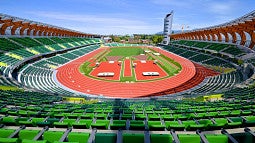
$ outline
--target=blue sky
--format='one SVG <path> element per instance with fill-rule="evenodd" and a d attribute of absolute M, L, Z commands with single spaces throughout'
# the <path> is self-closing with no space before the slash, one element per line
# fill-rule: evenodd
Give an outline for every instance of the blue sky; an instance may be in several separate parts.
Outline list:
<path fill-rule="evenodd" d="M 254 10 L 255 0 L 0 0 L 0 13 L 11 15 L 36 21 L 63 27 L 88 33 L 99 34 L 122 34 L 120 35 L 129 34 L 153 34 L 163 30 L 163 19 L 166 13 L 167 13 L 174 9 L 173 30 L 180 30 L 183 24 L 185 29 L 189 30 L 197 28 L 201 28 L 223 23 L 234 19 Z"/>

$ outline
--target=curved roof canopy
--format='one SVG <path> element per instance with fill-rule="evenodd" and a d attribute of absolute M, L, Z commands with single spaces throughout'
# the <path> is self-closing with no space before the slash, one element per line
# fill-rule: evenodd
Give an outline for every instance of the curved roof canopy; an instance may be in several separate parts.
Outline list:
<path fill-rule="evenodd" d="M 94 34 L 90 34 L 77 31 L 65 28 L 52 25 L 43 23 L 20 18 L 0 13 L 0 35 L 6 35 L 7 28 L 8 29 L 12 32 L 8 35 L 34 36 L 55 36 L 74 37 L 89 37 L 98 36 Z"/>
<path fill-rule="evenodd" d="M 170 35 L 171 38 L 176 39 L 200 40 L 209 41 L 230 42 L 244 46 L 248 47 L 251 49 L 253 49 L 255 45 L 255 11 L 253 11 L 241 17 L 231 21 L 222 24 L 204 28 L 196 29 L 187 32 L 175 34 Z M 240 42 L 238 41 L 238 37 L 240 37 Z M 247 34 L 249 38 L 250 36 L 250 39 L 247 38 Z"/>

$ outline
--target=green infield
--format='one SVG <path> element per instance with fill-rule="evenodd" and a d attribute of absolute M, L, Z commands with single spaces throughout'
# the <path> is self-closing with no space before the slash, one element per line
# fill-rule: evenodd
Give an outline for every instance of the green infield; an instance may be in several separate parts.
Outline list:
<path fill-rule="evenodd" d="M 99 63 L 108 61 L 107 60 L 106 56 L 120 56 L 124 57 L 118 60 L 122 62 L 121 66 L 119 80 L 104 79 L 104 78 L 97 77 L 90 75 L 93 70 L 96 66 L 93 62 L 89 61 L 84 62 L 80 67 L 80 72 L 84 74 L 84 75 L 97 80 L 101 80 L 113 82 L 148 82 L 152 81 L 165 79 L 175 75 L 180 72 L 182 68 L 180 64 L 176 62 L 172 59 L 162 54 L 158 56 L 157 56 L 151 53 L 157 52 L 151 48 L 131 47 L 116 47 L 114 48 L 110 48 L 110 50 L 107 50 L 98 54 L 91 59 L 93 59 Z M 132 75 L 133 76 L 127 77 L 124 76 L 124 60 L 129 58 L 132 62 L 138 60 L 134 57 L 141 54 L 145 54 L 147 56 L 147 60 L 157 60 L 158 62 L 158 66 L 167 73 L 167 76 L 153 79 L 141 80 L 137 80 L 136 77 L 136 72 L 134 68 L 131 69 Z M 145 53 L 144 50 L 151 51 L 150 53 Z"/>
<path fill-rule="evenodd" d="M 112 50 L 105 56 L 122 56 L 127 57 L 139 55 L 144 53 L 143 49 L 139 47 L 118 47 L 117 48 L 113 48 L 109 49 Z"/>

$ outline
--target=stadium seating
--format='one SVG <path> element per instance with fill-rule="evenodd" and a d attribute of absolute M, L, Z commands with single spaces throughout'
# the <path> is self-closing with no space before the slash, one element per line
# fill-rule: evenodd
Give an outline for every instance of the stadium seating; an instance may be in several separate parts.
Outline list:
<path fill-rule="evenodd" d="M 200 41 L 190 41 L 184 40 L 180 40 L 178 41 L 173 41 L 172 44 L 175 45 L 188 46 L 188 47 L 201 49 L 208 50 L 213 50 L 219 52 L 230 54 L 236 56 L 241 56 L 245 54 L 245 52 L 239 49 L 234 45 L 227 44 L 221 43 L 204 42 Z"/>
<path fill-rule="evenodd" d="M 180 47 L 167 46 L 163 47 L 163 48 L 178 55 L 180 55 L 184 57 L 194 61 L 194 62 L 198 62 L 206 65 L 217 66 L 229 68 L 233 68 L 233 65 L 230 64 L 224 60 L 217 57 L 214 57 L 210 55 L 199 52 L 197 52 L 186 49 Z"/>
<path fill-rule="evenodd" d="M 224 127 L 225 130 L 246 127 L 251 127 L 255 125 L 255 117 L 252 112 L 247 112 L 246 110 L 254 111 L 255 105 L 253 102 L 244 101 L 240 102 L 227 101 L 204 102 L 171 100 L 134 102 L 130 101 L 122 102 L 123 101 L 115 102 L 111 100 L 103 102 L 99 102 L 94 104 L 83 104 L 55 103 L 62 100 L 61 96 L 43 94 L 34 92 L 14 91 L 1 91 L 0 98 L 2 99 L 0 105 L 8 105 L 10 106 L 1 106 L 0 113 L 1 119 L 0 124 L 4 125 L 0 130 L 0 142 L 15 142 L 19 141 L 24 142 L 77 142 L 82 143 L 92 139 L 90 136 L 94 136 L 94 141 L 99 143 L 103 141 L 108 143 L 115 142 L 121 137 L 123 142 L 143 142 L 149 139 L 153 143 L 159 140 L 165 143 L 177 141 L 186 143 L 195 142 L 200 142 L 206 140 L 210 143 L 218 142 L 222 143 L 226 143 L 230 140 L 229 136 L 240 142 L 246 140 L 247 143 L 251 143 L 255 140 L 248 132 L 225 134 L 216 134 L 212 131 L 217 131 Z M 116 120 L 110 114 L 123 112 L 128 115 L 131 110 L 134 114 L 136 118 L 126 118 L 129 116 L 121 116 Z M 189 133 L 174 133 L 173 130 L 180 131 L 189 131 Z M 152 131 L 160 131 L 163 133 L 151 132 L 146 133 L 146 128 Z M 203 134 L 194 132 L 199 130 L 206 133 Z M 77 129 L 90 129 L 88 131 L 76 130 Z M 145 131 L 145 133 L 136 133 L 138 131 Z M 14 110 L 10 105 L 16 105 Z M 95 134 L 93 128 L 99 131 Z M 101 130 L 110 131 L 108 132 L 101 132 Z M 171 134 L 165 131 L 167 130 L 171 131 Z M 55 128 L 61 129 L 56 132 Z M 35 128 L 30 130 L 29 126 Z M 145 115 L 144 119 L 141 115 Z M 120 130 L 123 130 L 119 135 Z M 112 130 L 117 132 L 110 132 Z"/>
<path fill-rule="evenodd" d="M 56 68 L 59 66 L 68 62 L 78 57 L 78 55 L 74 54 L 77 52 L 83 55 L 99 47 L 97 46 L 87 46 L 89 47 L 85 47 L 78 50 L 71 51 L 68 53 L 61 54 L 50 58 L 45 59 L 27 66 L 28 67 L 22 68 L 19 72 L 19 77 L 18 81 L 22 84 L 30 88 L 34 88 L 40 90 L 48 92 L 52 92 L 65 95 L 72 95 L 72 93 L 62 88 L 58 85 L 57 85 L 53 79 L 54 79 L 54 74 L 52 70 L 50 70 Z"/>
<path fill-rule="evenodd" d="M 232 73 L 223 74 L 209 78 L 204 84 L 205 85 L 200 87 L 195 90 L 191 92 L 196 93 L 204 93 L 214 91 L 214 92 L 221 91 L 225 89 L 228 89 L 233 87 L 236 83 L 240 83 L 242 80 L 242 76 L 240 72 L 230 72 Z"/>

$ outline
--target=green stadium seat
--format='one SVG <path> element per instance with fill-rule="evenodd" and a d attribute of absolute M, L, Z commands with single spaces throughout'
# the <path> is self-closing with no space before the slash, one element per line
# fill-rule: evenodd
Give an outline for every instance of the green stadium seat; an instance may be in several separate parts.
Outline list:
<path fill-rule="evenodd" d="M 223 118 L 216 118 L 214 119 L 216 123 L 217 124 L 211 124 L 209 125 L 210 129 L 215 130 L 220 129 L 226 126 L 227 126 L 228 122 L 227 119 Z"/>
<path fill-rule="evenodd" d="M 95 117 L 97 119 L 102 119 L 102 120 L 106 119 L 107 115 L 105 114 L 96 114 Z"/>
<path fill-rule="evenodd" d="M 150 130 L 163 131 L 165 130 L 165 126 L 163 125 L 162 125 L 161 121 L 148 121 L 149 129 Z"/>
<path fill-rule="evenodd" d="M 103 129 L 108 129 L 109 123 L 109 121 L 107 120 L 96 120 L 96 123 L 92 123 L 91 126 L 92 128 Z"/>
<path fill-rule="evenodd" d="M 0 143 L 18 143 L 18 138 L 0 138 Z"/>
<path fill-rule="evenodd" d="M 174 121 L 175 119 L 175 118 L 169 115 L 163 115 L 161 116 L 164 120 L 165 121 Z"/>
<path fill-rule="evenodd" d="M 135 114 L 135 120 L 145 120 L 146 118 L 147 117 L 143 114 Z"/>
<path fill-rule="evenodd" d="M 185 125 L 183 124 L 179 124 L 178 121 L 166 121 L 165 123 L 168 130 L 175 129 L 173 130 L 183 131 L 185 129 Z"/>
<path fill-rule="evenodd" d="M 197 113 L 197 116 L 194 117 L 197 119 L 201 119 L 205 117 L 206 113 Z"/>
<path fill-rule="evenodd" d="M 226 135 L 220 134 L 205 134 L 205 136 L 209 143 L 228 143 L 228 137 Z"/>
<path fill-rule="evenodd" d="M 62 136 L 64 133 L 65 132 L 59 131 L 47 131 L 45 132 L 44 132 L 43 136 L 43 140 L 45 140 L 50 143 L 54 143 L 55 141 L 59 141 Z"/>
<path fill-rule="evenodd" d="M 186 120 L 188 121 L 184 121 L 181 123 L 185 125 L 185 129 L 188 130 L 195 130 L 200 129 L 204 127 L 204 125 L 200 124 L 195 124 L 197 123 L 193 120 Z"/>
<path fill-rule="evenodd" d="M 79 117 L 82 119 L 93 119 L 94 117 L 94 115 L 90 113 L 86 113 L 88 114 L 83 114 Z"/>
<path fill-rule="evenodd" d="M 3 117 L 1 123 L 5 124 L 6 125 L 14 125 L 14 126 L 18 125 L 17 121 L 16 121 L 15 117 Z"/>
<path fill-rule="evenodd" d="M 245 124 L 248 126 L 255 126 L 255 116 L 248 116 L 244 117 L 246 118 Z"/>
<path fill-rule="evenodd" d="M 15 110 L 9 110 L 8 113 L 10 115 L 17 116 L 18 114 L 19 113 Z"/>
<path fill-rule="evenodd" d="M 53 143 L 67 143 L 65 142 L 60 142 L 56 141 Z M 80 143 L 78 142 L 66 142 L 69 143 Z"/>
<path fill-rule="evenodd" d="M 252 113 L 252 111 L 250 110 L 242 110 L 242 113 L 241 114 L 245 116 L 253 114 Z"/>
<path fill-rule="evenodd" d="M 31 120 L 33 126 L 37 126 L 39 123 L 39 126 L 41 122 L 42 124 L 44 122 L 44 118 L 32 118 L 32 122 Z M 30 121 L 25 121 L 27 122 L 23 122 L 21 123 L 26 125 L 27 124 L 31 124 Z"/>
<path fill-rule="evenodd" d="M 236 116 L 241 115 L 241 110 L 234 110 L 232 111 L 231 111 L 230 115 L 232 116 Z"/>
<path fill-rule="evenodd" d="M 218 117 L 226 117 L 230 115 L 230 112 L 228 111 L 221 111 L 218 115 Z"/>
<path fill-rule="evenodd" d="M 50 127 L 51 125 L 52 127 L 55 122 L 59 122 L 59 119 L 55 118 L 48 118 L 46 122 L 47 122 L 48 125 L 49 123 Z M 38 126 L 38 123 L 37 124 Z"/>
<path fill-rule="evenodd" d="M 177 117 L 178 119 L 183 121 L 189 119 L 189 116 L 181 114 L 177 115 Z"/>
<path fill-rule="evenodd" d="M 37 140 L 37 141 L 25 139 L 21 141 L 23 142 L 21 143 L 47 143 L 47 141 L 45 140 Z"/>
<path fill-rule="evenodd" d="M 121 118 L 123 120 L 127 120 L 128 119 L 132 120 L 132 114 L 123 114 Z"/>
<path fill-rule="evenodd" d="M 180 141 L 180 143 L 200 143 L 201 141 L 200 140 L 200 136 L 195 134 L 178 134 L 178 137 Z"/>
<path fill-rule="evenodd" d="M 229 122 L 228 125 L 229 128 L 236 128 L 241 127 L 243 123 L 243 119 L 240 117 L 232 117 L 229 119 L 233 121 L 234 122 Z"/>
<path fill-rule="evenodd" d="M 117 130 L 122 129 L 122 130 L 126 129 L 126 120 L 113 120 L 113 122 L 114 123 L 110 124 L 110 128 L 113 130 Z"/>
<path fill-rule="evenodd" d="M 206 129 L 212 124 L 213 124 L 211 120 L 207 119 L 202 119 L 198 121 L 200 125 L 204 125 L 202 126 L 204 127 L 199 129 Z"/>
<path fill-rule="evenodd" d="M 13 129 L 0 129 L 0 138 L 8 138 L 11 134 L 15 132 L 15 130 Z"/>
<path fill-rule="evenodd" d="M 144 141 L 144 134 L 136 134 L 128 133 L 124 133 L 123 136 L 123 143 L 143 143 Z"/>
<path fill-rule="evenodd" d="M 77 132 L 71 132 L 70 134 L 69 132 L 67 139 L 68 137 L 68 142 L 74 142 L 83 143 L 87 143 L 88 140 L 90 135 L 89 133 Z"/>
<path fill-rule="evenodd" d="M 112 119 L 111 118 L 114 120 L 119 120 L 119 114 L 110 114 L 108 117 L 108 119 Z"/>
<path fill-rule="evenodd" d="M 68 128 L 69 124 L 66 122 L 55 122 L 53 123 L 54 127 L 59 128 Z"/>
<path fill-rule="evenodd" d="M 104 143 L 102 142 L 109 143 L 116 143 L 117 139 L 117 134 L 113 133 L 96 133 L 95 138 L 95 143 Z"/>
<path fill-rule="evenodd" d="M 63 123 L 64 127 L 65 126 L 67 125 L 66 129 L 68 127 L 71 127 L 74 122 L 75 124 L 76 120 L 77 119 L 64 119 L 62 123 Z M 54 122 L 54 126 L 55 124 L 56 123 L 60 123 L 58 122 Z M 61 124 L 59 125 L 63 127 Z"/>
<path fill-rule="evenodd" d="M 139 121 L 131 120 L 130 123 L 130 128 L 128 129 L 133 130 L 144 130 L 145 128 L 145 126 L 144 121 Z"/>
<path fill-rule="evenodd" d="M 239 143 L 254 143 L 255 141 L 255 140 L 254 136 L 247 132 L 243 132 L 241 133 L 232 133 L 231 136 Z"/>
<path fill-rule="evenodd" d="M 149 115 L 148 118 L 150 121 L 159 121 L 160 119 L 160 117 L 158 115 L 152 114 L 153 115 Z"/>
<path fill-rule="evenodd" d="M 67 114 L 67 118 L 70 119 L 76 119 L 82 115 L 80 114 L 76 114 L 78 113 L 74 114 L 76 113 L 68 115 Z"/>
<path fill-rule="evenodd" d="M 205 117 L 210 117 L 214 118 L 218 116 L 218 112 L 208 112 L 208 114 L 205 114 Z"/>
<path fill-rule="evenodd" d="M 9 109 L 7 108 L 1 108 L 0 111 L 1 114 L 6 114 L 7 113 Z"/>
<path fill-rule="evenodd" d="M 24 140 L 24 139 L 31 140 L 41 131 L 39 130 L 31 130 L 23 129 L 25 130 L 21 130 L 18 135 L 19 137 L 19 139 Z"/>
<path fill-rule="evenodd" d="M 151 134 L 150 137 L 151 143 L 158 143 L 160 140 L 160 143 L 172 143 L 173 141 L 172 136 L 169 134 Z"/>
<path fill-rule="evenodd" d="M 81 119 L 77 122 L 72 123 L 73 128 L 82 129 L 89 129 L 91 125 L 92 121 L 92 120 Z"/>

